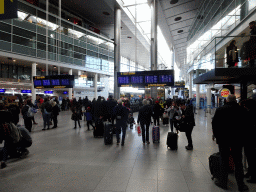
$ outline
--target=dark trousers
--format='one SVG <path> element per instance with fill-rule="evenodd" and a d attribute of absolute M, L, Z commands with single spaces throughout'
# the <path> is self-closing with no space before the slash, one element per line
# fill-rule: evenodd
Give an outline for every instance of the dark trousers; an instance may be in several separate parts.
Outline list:
<path fill-rule="evenodd" d="M 242 161 L 242 146 L 234 146 L 232 147 L 231 148 L 231 154 L 233 158 L 235 166 L 235 175 L 236 181 L 238 186 L 243 186 L 244 184 L 244 180 L 243 182 L 244 176 Z M 228 180 L 229 161 L 230 151 L 230 146 L 224 145 L 219 144 L 219 150 L 221 157 L 221 170 L 222 174 L 220 174 L 220 182 L 224 185 L 226 185 Z"/>
<path fill-rule="evenodd" d="M 170 119 L 170 124 L 171 132 L 173 132 L 174 123 L 172 119 Z"/>
<path fill-rule="evenodd" d="M 32 126 L 32 120 L 29 116 L 28 118 L 24 119 L 24 124 L 26 129 L 30 132 L 31 132 Z"/>
<path fill-rule="evenodd" d="M 248 171 L 251 176 L 252 179 L 255 180 L 256 180 L 256 155 L 255 157 L 256 151 L 256 146 L 253 144 L 245 144 L 244 149 L 245 155 L 247 159 L 248 165 Z"/>
<path fill-rule="evenodd" d="M 3 149 L 3 154 L 2 161 L 5 161 L 3 162 L 7 161 L 8 157 L 8 156 L 10 152 L 13 147 L 13 143 L 10 141 L 6 141 L 5 139 L 4 143 L 5 141 Z"/>
<path fill-rule="evenodd" d="M 58 115 L 53 115 L 52 117 L 54 125 L 54 127 L 57 127 L 57 121 L 58 123 L 57 116 Z"/>
<path fill-rule="evenodd" d="M 118 121 L 117 119 L 116 126 L 116 133 L 117 143 L 120 143 L 120 137 L 119 132 L 120 134 L 122 130 L 122 144 L 124 144 L 126 132 L 126 121 Z"/>
<path fill-rule="evenodd" d="M 88 121 L 87 122 L 87 126 L 89 131 L 89 125 L 91 125 L 94 129 L 93 123 L 92 125 L 92 120 Z"/>
<path fill-rule="evenodd" d="M 188 141 L 188 145 L 189 147 L 193 147 L 192 137 L 193 125 L 192 127 L 188 127 L 187 131 L 185 133 Z"/>
<path fill-rule="evenodd" d="M 144 144 L 146 140 L 148 143 L 149 139 L 149 129 L 150 123 L 145 124 L 147 123 L 141 123 L 142 136 L 142 140 Z M 145 131 L 146 133 L 146 139 L 145 136 Z"/>
<path fill-rule="evenodd" d="M 153 118 L 154 120 L 154 125 L 160 126 L 159 125 L 159 117 L 155 117 Z M 157 125 L 156 123 L 157 121 Z"/>
<path fill-rule="evenodd" d="M 81 128 L 80 124 L 80 120 L 78 119 L 76 120 L 75 121 L 75 129 L 77 126 L 77 121 L 80 128 Z"/>

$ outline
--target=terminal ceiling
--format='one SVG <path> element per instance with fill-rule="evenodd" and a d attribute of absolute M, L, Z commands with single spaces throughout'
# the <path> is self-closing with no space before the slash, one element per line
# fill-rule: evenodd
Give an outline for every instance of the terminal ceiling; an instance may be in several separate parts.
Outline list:
<path fill-rule="evenodd" d="M 158 19 L 159 25 L 169 45 L 170 49 L 174 47 L 176 54 L 176 63 L 181 67 L 185 64 L 186 60 L 186 52 L 187 40 L 189 33 L 190 28 L 192 27 L 193 23 L 197 16 L 200 4 L 204 1 L 202 0 L 159 0 L 158 13 Z M 68 7 L 72 11 L 77 13 L 87 19 L 90 24 L 100 29 L 103 33 L 108 35 L 110 39 L 114 39 L 114 10 L 115 0 L 85 0 L 81 1 L 71 0 L 62 0 L 62 6 Z M 125 13 L 123 11 L 122 15 L 121 48 L 121 55 L 131 60 L 135 61 L 135 34 L 134 36 L 135 26 L 131 27 L 128 23 L 124 21 L 125 17 Z M 150 45 L 146 42 L 138 38 L 137 45 L 138 63 L 148 68 L 150 60 Z M 111 15 L 104 15 L 103 12 L 109 13 Z M 116 0 L 120 2 L 122 0 Z"/>

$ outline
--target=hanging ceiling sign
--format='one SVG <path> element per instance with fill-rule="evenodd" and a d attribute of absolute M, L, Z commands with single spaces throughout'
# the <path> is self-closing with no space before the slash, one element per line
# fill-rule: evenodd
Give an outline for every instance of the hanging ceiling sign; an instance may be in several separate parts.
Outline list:
<path fill-rule="evenodd" d="M 74 82 L 74 75 L 57 75 L 55 76 L 34 76 L 33 78 L 34 88 L 40 89 L 45 88 L 73 88 Z"/>

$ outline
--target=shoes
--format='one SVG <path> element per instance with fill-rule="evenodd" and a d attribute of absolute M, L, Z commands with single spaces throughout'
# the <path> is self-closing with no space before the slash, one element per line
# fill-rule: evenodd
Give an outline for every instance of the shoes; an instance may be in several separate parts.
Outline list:
<path fill-rule="evenodd" d="M 189 146 L 185 146 L 186 149 L 189 150 L 193 150 L 193 147 Z"/>
<path fill-rule="evenodd" d="M 215 183 L 215 185 L 225 190 L 227 190 L 228 189 L 226 184 L 224 184 L 220 183 L 217 179 L 214 183 Z"/>
<path fill-rule="evenodd" d="M 250 179 L 246 181 L 249 183 L 256 183 L 256 179 Z"/>
<path fill-rule="evenodd" d="M 33 124 L 39 124 L 35 122 L 34 122 Z"/>
<path fill-rule="evenodd" d="M 245 178 L 249 178 L 251 176 L 249 172 L 247 172 L 244 176 Z"/>
<path fill-rule="evenodd" d="M 143 142 L 143 145 L 145 145 L 145 142 Z"/>
<path fill-rule="evenodd" d="M 50 128 L 47 128 L 47 130 L 50 130 Z"/>
<path fill-rule="evenodd" d="M 121 142 L 117 142 L 117 145 L 121 144 L 119 143 Z"/>
<path fill-rule="evenodd" d="M 1 162 L 1 169 L 2 169 L 8 166 L 6 164 L 5 162 Z"/>
<path fill-rule="evenodd" d="M 57 128 L 57 126 L 53 126 L 55 127 L 52 127 L 52 129 L 55 128 Z"/>
<path fill-rule="evenodd" d="M 72 128 L 75 129 L 76 129 L 76 127 Z"/>
<path fill-rule="evenodd" d="M 149 140 L 148 142 L 147 140 L 147 144 L 150 144 Z"/>
<path fill-rule="evenodd" d="M 124 143 L 122 143 L 121 146 L 124 146 Z"/>
<path fill-rule="evenodd" d="M 247 190 L 249 190 L 248 186 L 244 184 L 243 186 L 238 187 L 239 192 L 249 191 Z"/>
<path fill-rule="evenodd" d="M 42 129 L 44 131 L 47 129 L 44 129 L 46 128 Z"/>

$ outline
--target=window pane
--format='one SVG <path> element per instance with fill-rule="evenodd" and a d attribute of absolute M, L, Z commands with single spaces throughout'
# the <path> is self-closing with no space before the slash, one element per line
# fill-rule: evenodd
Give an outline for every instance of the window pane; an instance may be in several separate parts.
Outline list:
<path fill-rule="evenodd" d="M 3 31 L 11 33 L 11 26 L 7 24 L 0 22 L 0 30 Z"/>
<path fill-rule="evenodd" d="M 0 40 L 11 42 L 11 35 L 0 31 Z"/>

